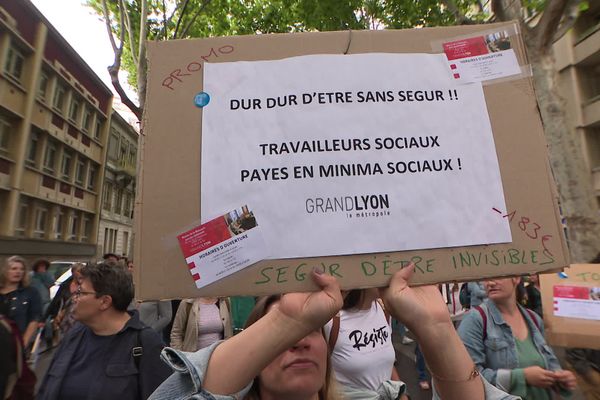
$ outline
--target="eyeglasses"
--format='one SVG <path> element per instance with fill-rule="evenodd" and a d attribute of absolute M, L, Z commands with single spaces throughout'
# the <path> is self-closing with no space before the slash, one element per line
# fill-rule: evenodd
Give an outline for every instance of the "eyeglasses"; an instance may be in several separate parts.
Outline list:
<path fill-rule="evenodd" d="M 98 293 L 96 292 L 82 291 L 81 288 L 81 286 L 78 286 L 78 287 L 74 294 L 74 297 L 78 298 L 82 296 L 83 295 L 88 295 L 92 294 L 94 295 Z"/>

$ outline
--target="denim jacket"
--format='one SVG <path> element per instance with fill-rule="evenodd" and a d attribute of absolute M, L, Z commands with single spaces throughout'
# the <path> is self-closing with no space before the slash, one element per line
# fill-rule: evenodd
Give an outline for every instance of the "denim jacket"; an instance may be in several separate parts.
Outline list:
<path fill-rule="evenodd" d="M 252 382 L 236 394 L 228 395 L 215 395 L 202 388 L 202 384 L 212 352 L 222 342 L 218 342 L 194 353 L 188 353 L 169 348 L 163 350 L 161 358 L 176 372 L 163 382 L 149 398 L 149 400 L 184 400 L 191 399 L 214 400 L 236 400 L 243 399 L 249 392 Z M 518 400 L 519 398 L 505 393 L 496 388 L 483 379 L 485 390 L 486 400 Z M 361 399 L 378 400 L 388 399 L 394 400 L 383 390 L 379 393 L 371 392 L 373 397 L 361 397 Z M 391 390 L 386 392 L 392 393 L 396 396 L 402 395 L 403 390 Z M 434 389 L 433 400 L 441 400 Z"/>
<path fill-rule="evenodd" d="M 496 305 L 491 300 L 486 300 L 481 306 L 487 317 L 486 337 L 484 341 L 483 318 L 477 310 L 471 310 L 463 319 L 458 329 L 459 335 L 480 372 L 490 383 L 507 392 L 511 391 L 511 375 L 514 370 L 519 370 L 518 358 L 515 340 L 511 328 L 504 320 Z M 544 337 L 544 328 L 542 319 L 536 314 L 527 312 L 523 307 L 518 306 L 528 326 L 534 344 L 544 360 L 544 368 L 548 370 L 561 370 L 560 364 L 551 347 L 546 344 Z M 531 317 L 536 318 L 537 324 L 533 321 Z"/>

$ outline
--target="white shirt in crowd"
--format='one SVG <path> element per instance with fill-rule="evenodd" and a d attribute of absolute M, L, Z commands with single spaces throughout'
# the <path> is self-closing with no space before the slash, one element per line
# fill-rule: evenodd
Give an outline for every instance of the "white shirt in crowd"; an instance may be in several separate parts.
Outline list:
<path fill-rule="evenodd" d="M 377 301 L 373 301 L 370 309 L 364 310 L 340 310 L 340 327 L 338 337 L 331 357 L 331 361 L 337 381 L 342 385 L 362 389 L 377 390 L 381 383 L 390 379 L 395 357 L 395 352 L 392 342 L 392 331 L 381 306 Z M 325 325 L 325 332 L 328 343 L 332 325 L 332 320 Z"/>

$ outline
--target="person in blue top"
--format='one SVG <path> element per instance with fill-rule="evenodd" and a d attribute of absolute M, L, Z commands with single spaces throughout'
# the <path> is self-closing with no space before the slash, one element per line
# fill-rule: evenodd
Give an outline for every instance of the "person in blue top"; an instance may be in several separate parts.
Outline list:
<path fill-rule="evenodd" d="M 39 323 L 42 317 L 42 304 L 38 291 L 31 284 L 31 278 L 26 266 L 25 260 L 18 256 L 11 256 L 0 267 L 0 302 L 9 309 L 7 317 L 13 320 L 16 324 L 23 338 L 23 342 L 26 347 L 32 342 Z"/>
<path fill-rule="evenodd" d="M 483 304 L 472 309 L 464 318 L 458 329 L 459 334 L 468 351 L 481 373 L 490 383 L 507 392 L 527 400 L 552 400 L 552 390 L 560 392 L 563 397 L 569 396 L 571 390 L 576 387 L 576 379 L 571 371 L 562 370 L 557 358 L 552 350 L 545 342 L 543 330 L 543 321 L 537 314 L 519 305 L 517 301 L 517 288 L 521 278 L 505 278 L 485 281 L 488 298 Z"/>

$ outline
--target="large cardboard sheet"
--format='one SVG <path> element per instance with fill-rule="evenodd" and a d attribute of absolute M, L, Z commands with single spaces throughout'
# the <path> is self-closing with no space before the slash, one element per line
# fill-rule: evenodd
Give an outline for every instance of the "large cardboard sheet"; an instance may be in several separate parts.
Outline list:
<path fill-rule="evenodd" d="M 573 264 L 562 273 L 544 274 L 540 275 L 540 280 L 545 328 L 545 335 L 548 343 L 558 346 L 596 349 L 600 349 L 600 295 L 600 264 Z"/>
<path fill-rule="evenodd" d="M 317 55 L 259 62 L 207 63 L 204 68 L 204 90 L 212 99 L 203 109 L 201 185 L 201 215 L 206 221 L 241 203 L 250 204 L 261 217 L 261 226 L 272 258 L 344 255 L 510 242 L 511 236 L 508 220 L 497 215 L 493 208 L 506 209 L 495 147 L 481 83 L 458 84 L 453 81 L 445 56 L 440 54 L 358 54 L 354 55 Z"/>
<path fill-rule="evenodd" d="M 494 226 L 509 224 L 512 242 L 499 244 L 497 239 L 484 239 L 491 244 L 399 251 L 370 252 L 360 248 L 330 256 L 269 259 L 256 264 L 199 290 L 195 286 L 175 237 L 194 225 L 228 211 L 227 204 L 214 208 L 214 215 L 201 215 L 202 110 L 194 105 L 194 97 L 205 89 L 203 80 L 206 63 L 273 60 L 317 54 L 410 53 L 432 53 L 432 43 L 467 35 L 476 36 L 491 29 L 506 30 L 510 24 L 394 31 L 335 32 L 232 37 L 148 43 L 149 79 L 144 121 L 144 134 L 141 139 L 141 173 L 136 209 L 135 260 L 140 267 L 136 271 L 137 295 L 142 299 L 178 298 L 205 295 L 261 294 L 315 289 L 307 274 L 313 267 L 320 267 L 338 278 L 343 288 L 380 286 L 386 284 L 394 271 L 411 261 L 418 265 L 413 284 L 419 284 L 519 274 L 554 269 L 569 265 L 556 200 L 556 193 L 547 161 L 546 144 L 530 78 L 526 77 L 485 85 L 483 91 L 497 157 L 505 206 L 489 204 L 489 218 L 495 217 Z M 481 232 L 490 228 L 477 226 L 481 220 L 474 215 L 481 211 L 466 204 L 460 210 L 462 217 L 454 220 L 455 230 Z M 479 196 L 479 191 L 491 190 L 484 181 L 476 191 L 457 184 L 453 188 L 460 198 Z M 528 64 L 520 36 L 510 36 L 511 44 L 522 67 Z M 445 226 L 432 219 L 428 228 L 421 227 L 421 237 L 435 236 Z M 448 186 L 441 185 L 437 206 L 455 200 L 448 193 Z M 363 182 L 349 182 L 348 193 L 360 193 Z M 310 234 L 329 229 L 328 224 L 314 223 Z M 291 193 L 284 192 L 276 200 L 280 203 L 293 201 Z M 240 199 L 233 206 L 247 204 L 254 210 L 261 206 Z M 403 220 L 394 218 L 383 229 L 403 224 Z M 226 193 L 230 182 L 222 181 L 218 189 Z M 465 145 L 464 154 L 473 154 L 470 143 Z M 404 86 L 412 84 L 411 76 L 405 76 Z M 239 131 L 239 140 L 244 140 L 244 131 Z M 270 216 L 258 214 L 260 221 Z M 417 216 L 423 222 L 427 216 Z M 224 128 L 229 120 L 222 120 Z M 321 236 L 322 241 L 332 237 Z M 282 228 L 294 229 L 293 225 Z"/>

